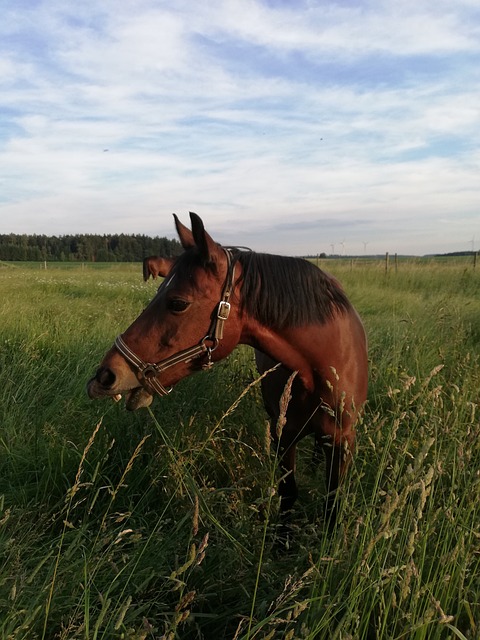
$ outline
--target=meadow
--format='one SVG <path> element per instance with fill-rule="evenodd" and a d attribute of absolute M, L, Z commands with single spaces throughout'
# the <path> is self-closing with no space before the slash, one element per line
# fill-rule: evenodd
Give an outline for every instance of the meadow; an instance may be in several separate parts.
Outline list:
<path fill-rule="evenodd" d="M 143 283 L 140 264 L 81 265 L 0 263 L 0 638 L 16 640 L 56 639 L 351 640 L 480 639 L 480 268 L 466 258 L 404 260 L 386 273 L 383 261 L 322 260 L 320 266 L 339 277 L 363 319 L 369 336 L 370 390 L 353 466 L 341 490 L 338 521 L 331 531 L 323 520 L 324 473 L 312 463 L 313 444 L 305 439 L 299 447 L 298 476 L 300 494 L 293 516 L 293 537 L 287 550 L 275 544 L 278 519 L 277 462 L 269 441 L 251 349 L 241 346 L 225 361 L 180 383 L 169 397 L 155 400 L 151 408 L 129 414 L 121 403 L 88 400 L 84 386 L 106 350 L 153 296 L 158 283 Z"/>

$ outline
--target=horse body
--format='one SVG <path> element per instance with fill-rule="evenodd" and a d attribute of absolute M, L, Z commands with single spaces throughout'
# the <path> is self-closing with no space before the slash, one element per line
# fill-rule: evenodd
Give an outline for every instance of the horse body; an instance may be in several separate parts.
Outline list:
<path fill-rule="evenodd" d="M 153 300 L 106 354 L 96 374 L 87 384 L 90 398 L 127 394 L 127 408 L 134 409 L 150 404 L 154 391 L 162 393 L 186 376 L 226 357 L 240 342 L 256 348 L 256 362 L 261 374 L 278 363 L 282 365 L 262 378 L 262 396 L 270 419 L 272 438 L 278 445 L 282 469 L 282 479 L 279 486 L 282 513 L 290 510 L 297 496 L 295 477 L 295 449 L 297 441 L 312 433 L 326 454 L 327 491 L 333 495 L 349 464 L 354 447 L 355 427 L 366 398 L 368 370 L 366 336 L 359 317 L 337 281 L 309 263 L 299 259 L 226 250 L 212 240 L 197 214 L 191 214 L 192 232 L 175 218 L 178 233 L 185 252 L 175 261 Z M 279 405 L 291 372 L 297 372 L 291 386 L 291 398 L 286 409 Z M 283 410 L 286 421 L 278 434 L 277 424 Z"/>
<path fill-rule="evenodd" d="M 170 270 L 173 263 L 172 259 L 159 256 L 150 256 L 143 259 L 143 278 L 146 283 L 150 276 L 155 280 L 158 276 L 162 277 L 166 277 L 166 276 Z"/>
<path fill-rule="evenodd" d="M 308 333 L 310 338 L 305 340 L 305 327 L 298 331 L 289 331 L 279 343 L 280 348 L 256 350 L 256 363 L 260 373 L 267 371 L 278 362 L 284 362 L 283 366 L 271 372 L 261 382 L 264 405 L 269 416 L 272 439 L 279 449 L 283 478 L 279 487 L 282 503 L 282 511 L 288 511 L 296 500 L 297 492 L 294 475 L 296 444 L 304 437 L 313 433 L 317 446 L 323 448 L 326 458 L 326 484 L 329 497 L 328 508 L 332 508 L 335 492 L 349 465 L 354 448 L 356 424 L 367 395 L 367 362 L 365 337 L 361 326 L 354 317 L 341 317 L 331 326 L 312 327 Z M 291 386 L 291 396 L 286 411 L 286 421 L 278 439 L 277 428 L 283 410 L 279 401 L 293 371 L 298 372 Z M 342 329 L 357 333 L 358 342 L 352 349 L 347 345 L 341 350 Z M 291 353 L 293 344 L 296 352 Z"/>

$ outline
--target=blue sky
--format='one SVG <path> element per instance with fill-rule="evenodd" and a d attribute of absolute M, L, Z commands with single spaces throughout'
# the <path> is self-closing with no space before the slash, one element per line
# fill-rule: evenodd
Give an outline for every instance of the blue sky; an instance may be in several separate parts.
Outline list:
<path fill-rule="evenodd" d="M 381 0 L 363 1 L 187 0 L 85 0 L 79 3 L 62 0 L 0 0 L 0 232 L 58 235 L 73 233 L 138 233 L 174 237 L 172 211 L 188 222 L 188 210 L 197 211 L 216 240 L 282 254 L 347 253 L 430 253 L 480 249 L 480 0 Z"/>

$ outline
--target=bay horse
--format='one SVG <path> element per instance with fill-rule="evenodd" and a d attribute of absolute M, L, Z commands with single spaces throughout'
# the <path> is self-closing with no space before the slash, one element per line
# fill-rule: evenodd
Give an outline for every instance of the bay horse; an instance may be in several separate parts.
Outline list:
<path fill-rule="evenodd" d="M 295 453 L 297 441 L 312 433 L 326 455 L 327 515 L 335 517 L 335 492 L 351 461 L 355 438 L 355 428 L 366 400 L 368 372 L 366 335 L 361 320 L 338 281 L 304 259 L 257 253 L 218 245 L 208 234 L 200 217 L 190 212 L 191 231 L 174 215 L 177 232 L 184 251 L 170 266 L 169 274 L 148 306 L 115 341 L 86 387 L 90 398 L 112 397 L 117 400 L 125 393 L 127 409 L 134 410 L 150 404 L 155 394 L 166 395 L 177 382 L 196 371 L 208 368 L 228 355 L 240 343 L 255 347 L 258 370 L 263 373 L 276 364 L 281 364 L 261 380 L 264 404 L 270 420 L 271 436 L 279 451 L 282 477 L 279 485 L 280 511 L 287 519 L 298 493 L 295 478 Z M 287 409 L 280 407 L 285 387 L 290 378 L 290 397 Z M 284 423 L 280 434 L 277 425 L 281 417 Z"/>
<path fill-rule="evenodd" d="M 158 276 L 162 277 L 166 277 L 171 267 L 173 260 L 159 256 L 150 256 L 143 259 L 143 278 L 145 282 L 147 281 L 150 276 L 155 280 Z"/>

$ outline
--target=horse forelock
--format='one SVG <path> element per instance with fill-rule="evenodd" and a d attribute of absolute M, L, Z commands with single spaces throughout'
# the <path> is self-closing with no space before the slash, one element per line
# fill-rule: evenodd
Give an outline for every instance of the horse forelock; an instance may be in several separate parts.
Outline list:
<path fill-rule="evenodd" d="M 200 253 L 196 247 L 191 247 L 184 251 L 177 259 L 171 271 L 171 275 L 175 274 L 176 280 L 186 282 L 196 290 L 201 290 L 202 284 L 198 276 L 198 268 L 202 269 L 208 273 L 216 274 L 216 263 L 208 261 L 206 262 L 201 258 Z"/>
<path fill-rule="evenodd" d="M 282 329 L 311 324 L 323 324 L 334 317 L 337 312 L 341 313 L 351 308 L 349 300 L 336 281 L 305 259 L 252 252 L 238 252 L 235 257 L 243 269 L 239 279 L 242 311 L 266 326 Z"/>

